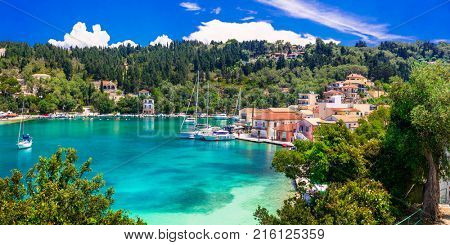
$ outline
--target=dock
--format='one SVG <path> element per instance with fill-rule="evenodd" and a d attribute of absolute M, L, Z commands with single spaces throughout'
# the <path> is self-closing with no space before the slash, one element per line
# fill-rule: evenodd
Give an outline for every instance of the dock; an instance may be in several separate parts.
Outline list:
<path fill-rule="evenodd" d="M 276 141 L 268 139 L 258 138 L 251 137 L 250 135 L 246 134 L 239 134 L 241 135 L 235 134 L 235 137 L 236 139 L 250 142 L 259 143 L 264 143 L 282 146 L 285 147 L 293 147 L 294 145 L 294 144 L 290 142 Z"/>

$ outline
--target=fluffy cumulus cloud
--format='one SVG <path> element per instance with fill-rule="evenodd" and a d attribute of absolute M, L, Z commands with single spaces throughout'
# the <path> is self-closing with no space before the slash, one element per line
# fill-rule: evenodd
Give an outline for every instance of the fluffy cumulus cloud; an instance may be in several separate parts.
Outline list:
<path fill-rule="evenodd" d="M 285 14 L 294 18 L 307 19 L 345 33 L 351 34 L 359 37 L 367 41 L 380 40 L 392 40 L 407 39 L 409 38 L 389 33 L 387 24 L 375 24 L 367 23 L 362 17 L 358 17 L 335 8 L 324 5 L 316 1 L 296 0 L 255 0 L 261 3 L 271 6 L 280 10 L 285 13 Z"/>
<path fill-rule="evenodd" d="M 236 23 L 223 22 L 219 20 L 213 20 L 211 21 L 202 23 L 202 25 L 198 27 L 199 30 L 186 37 L 183 37 L 184 40 L 194 40 L 209 44 L 212 41 L 220 41 L 225 42 L 231 39 L 235 39 L 239 41 L 260 40 L 265 40 L 272 43 L 280 40 L 298 45 L 304 45 L 315 42 L 316 37 L 310 34 L 301 35 L 291 31 L 285 30 L 275 30 L 273 26 L 269 23 L 260 21 L 258 22 Z M 323 40 L 326 42 L 333 42 L 338 43 L 340 42 L 329 38 L 328 40 Z"/>
<path fill-rule="evenodd" d="M 160 45 L 165 46 L 169 46 L 173 41 L 166 35 L 160 35 L 162 36 L 158 36 L 154 41 L 150 42 L 150 45 L 153 46 Z"/>
<path fill-rule="evenodd" d="M 126 41 L 116 43 L 109 46 L 111 48 L 117 48 L 121 46 L 126 46 L 130 45 L 132 47 L 137 47 L 138 45 L 134 42 L 131 40 L 124 40 Z"/>
<path fill-rule="evenodd" d="M 82 48 L 87 47 L 107 47 L 110 39 L 109 35 L 106 31 L 102 30 L 99 24 L 92 26 L 92 33 L 88 30 L 85 23 L 77 22 L 73 27 L 71 32 L 64 35 L 64 41 L 58 41 L 51 38 L 48 42 L 53 45 L 59 47 L 66 48 L 66 49 L 74 47 L 78 47 Z"/>
<path fill-rule="evenodd" d="M 183 2 L 179 4 L 181 5 L 180 6 L 184 8 L 185 8 L 186 11 L 197 11 L 201 10 L 201 8 L 197 3 L 189 2 Z"/>

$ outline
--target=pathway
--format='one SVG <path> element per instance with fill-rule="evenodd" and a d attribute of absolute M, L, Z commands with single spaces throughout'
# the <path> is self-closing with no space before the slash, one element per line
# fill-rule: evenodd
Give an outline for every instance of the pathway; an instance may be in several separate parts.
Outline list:
<path fill-rule="evenodd" d="M 440 211 L 442 216 L 441 223 L 441 224 L 446 225 L 450 225 L 450 205 L 448 204 L 439 204 Z"/>

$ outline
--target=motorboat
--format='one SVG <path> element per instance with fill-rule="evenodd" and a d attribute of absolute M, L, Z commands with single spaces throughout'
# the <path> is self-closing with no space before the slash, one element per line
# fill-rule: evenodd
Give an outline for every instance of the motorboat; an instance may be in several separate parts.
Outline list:
<path fill-rule="evenodd" d="M 228 118 L 229 117 L 225 114 L 223 113 L 221 114 L 216 114 L 214 117 L 214 119 L 219 120 L 227 120 Z"/>
<path fill-rule="evenodd" d="M 203 136 L 203 140 L 208 141 L 225 141 L 234 140 L 235 138 L 235 136 L 229 132 L 225 130 L 217 130 L 219 131 L 215 131 L 210 134 Z"/>

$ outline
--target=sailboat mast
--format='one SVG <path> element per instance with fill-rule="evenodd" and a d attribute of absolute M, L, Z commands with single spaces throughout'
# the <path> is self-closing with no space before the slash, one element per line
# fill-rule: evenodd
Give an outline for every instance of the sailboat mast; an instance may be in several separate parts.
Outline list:
<path fill-rule="evenodd" d="M 208 128 L 209 126 L 209 80 L 207 83 L 207 102 L 206 117 L 206 124 Z"/>
<path fill-rule="evenodd" d="M 23 118 L 24 104 L 24 100 L 23 103 L 21 114 L 21 120 L 19 125 L 18 140 L 17 140 L 19 144 L 20 140 L 20 136 L 22 132 L 23 135 L 22 130 L 24 128 L 22 124 L 23 124 Z"/>
<path fill-rule="evenodd" d="M 199 71 L 197 71 L 197 83 L 196 98 L 195 116 L 196 121 L 197 123 L 198 111 L 198 105 L 199 89 Z"/>

